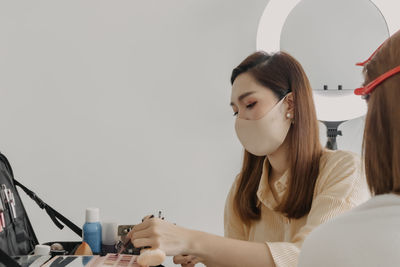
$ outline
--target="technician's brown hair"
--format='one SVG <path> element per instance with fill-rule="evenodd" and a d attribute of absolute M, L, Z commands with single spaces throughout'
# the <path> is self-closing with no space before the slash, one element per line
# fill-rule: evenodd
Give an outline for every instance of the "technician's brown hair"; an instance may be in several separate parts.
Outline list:
<path fill-rule="evenodd" d="M 365 160 L 365 169 L 367 181 L 372 194 L 378 195 L 388 193 L 395 193 L 400 194 L 400 90 L 400 73 L 389 78 L 375 88 L 368 98 L 368 109 L 364 133 L 363 148 L 363 152 Z M 365 84 L 367 84 L 386 72 L 400 65 L 400 30 L 386 41 L 371 60 L 364 67 Z"/>
<path fill-rule="evenodd" d="M 287 53 L 281 52 L 271 55 L 265 52 L 259 51 L 250 55 L 233 70 L 231 78 L 231 84 L 241 73 L 249 73 L 260 84 L 271 89 L 278 99 L 282 99 L 288 92 L 292 92 L 294 105 L 294 122 L 291 127 L 286 138 L 291 152 L 288 159 L 290 163 L 290 178 L 288 182 L 288 190 L 282 201 L 276 210 L 282 213 L 289 218 L 300 218 L 309 213 L 311 207 L 315 185 L 319 172 L 319 166 L 322 149 L 319 139 L 318 123 L 310 83 L 300 63 Z M 238 178 L 238 184 L 234 199 L 234 209 L 245 224 L 250 224 L 252 220 L 260 220 L 261 213 L 257 198 L 257 192 L 262 172 L 265 156 L 256 156 L 245 150 L 242 168 Z"/>

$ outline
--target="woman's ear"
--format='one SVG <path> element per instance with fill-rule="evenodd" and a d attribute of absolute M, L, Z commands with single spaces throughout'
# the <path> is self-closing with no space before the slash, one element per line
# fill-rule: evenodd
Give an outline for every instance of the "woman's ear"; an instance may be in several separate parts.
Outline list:
<path fill-rule="evenodd" d="M 285 96 L 285 102 L 288 106 L 288 108 L 287 113 L 291 115 L 292 119 L 294 116 L 294 106 L 293 93 L 291 92 L 289 93 Z"/>

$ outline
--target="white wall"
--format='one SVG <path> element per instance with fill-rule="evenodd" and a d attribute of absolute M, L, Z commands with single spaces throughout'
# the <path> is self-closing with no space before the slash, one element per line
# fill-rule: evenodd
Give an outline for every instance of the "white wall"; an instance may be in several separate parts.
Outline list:
<path fill-rule="evenodd" d="M 109 0 L 65 1 L 39 0 L 10 1 L 0 0 L 0 150 L 10 158 L 17 178 L 53 206 L 79 225 L 83 225 L 85 207 L 99 206 L 103 220 L 113 219 L 120 223 L 137 223 L 145 215 L 161 209 L 165 212 L 167 219 L 180 225 L 219 234 L 223 233 L 223 208 L 226 195 L 241 163 L 241 147 L 234 133 L 232 112 L 229 106 L 230 90 L 230 72 L 244 57 L 254 51 L 258 21 L 268 0 L 236 1 L 224 0 L 114 1 Z M 76 236 L 69 230 L 59 231 L 43 211 L 21 193 L 40 242 L 55 240 L 77 240 Z M 358 151 L 359 147 L 350 140 L 347 144 L 350 150 Z M 362 128 L 356 127 L 353 135 L 357 136 Z"/>
<path fill-rule="evenodd" d="M 136 223 L 145 215 L 162 209 L 169 220 L 184 226 L 219 234 L 223 233 L 223 206 L 229 187 L 240 167 L 241 149 L 234 132 L 232 112 L 230 106 L 230 72 L 243 58 L 255 50 L 255 38 L 258 21 L 268 0 L 237 1 L 227 0 L 111 1 L 101 0 L 79 1 L 26 0 L 22 1 L 0 1 L 0 150 L 10 158 L 17 178 L 57 209 L 79 225 L 83 225 L 85 207 L 100 206 L 102 219 L 114 219 L 119 223 Z M 25 204 L 40 241 L 59 240 L 77 240 L 70 230 L 58 231 L 45 213 L 24 196 Z"/>

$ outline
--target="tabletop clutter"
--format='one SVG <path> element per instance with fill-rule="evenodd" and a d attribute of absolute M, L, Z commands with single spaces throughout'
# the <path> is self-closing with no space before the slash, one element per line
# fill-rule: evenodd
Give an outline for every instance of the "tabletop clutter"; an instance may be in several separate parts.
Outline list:
<path fill-rule="evenodd" d="M 41 245 L 36 245 L 33 255 L 14 257 L 22 267 L 27 266 L 34 267 L 38 266 L 58 267 L 65 266 L 76 267 L 85 266 L 89 267 L 96 266 L 119 267 L 161 266 L 166 256 L 162 250 L 149 248 L 134 248 L 131 242 L 125 237 L 134 225 L 122 225 L 118 226 L 116 222 L 100 222 L 99 208 L 87 208 L 85 222 L 83 226 L 83 239 L 79 246 L 72 248 L 65 248 L 61 242 L 49 243 Z M 161 217 L 161 211 L 158 216 Z"/>

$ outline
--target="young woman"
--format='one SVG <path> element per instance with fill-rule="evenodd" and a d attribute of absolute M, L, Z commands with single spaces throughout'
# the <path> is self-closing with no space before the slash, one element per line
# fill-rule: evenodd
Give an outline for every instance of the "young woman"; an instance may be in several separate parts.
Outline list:
<path fill-rule="evenodd" d="M 299 266 L 310 267 L 323 266 L 327 267 L 339 266 L 343 267 L 352 266 L 400 266 L 400 137 L 400 30 L 386 41 L 366 62 L 359 64 L 364 66 L 365 83 L 363 88 L 356 89 L 355 93 L 362 96 L 367 100 L 368 106 L 363 144 L 364 150 L 366 176 L 371 192 L 375 195 L 372 199 L 348 213 L 317 229 L 306 240 L 300 258 Z"/>
<path fill-rule="evenodd" d="M 202 262 L 208 266 L 295 266 L 304 238 L 317 226 L 369 199 L 369 194 L 365 179 L 360 171 L 360 162 L 358 157 L 349 152 L 324 150 L 320 145 L 317 119 L 310 84 L 300 64 L 291 56 L 282 52 L 271 55 L 264 52 L 256 52 L 247 58 L 233 70 L 231 80 L 232 85 L 231 104 L 236 117 L 235 129 L 238 137 L 245 149 L 242 169 L 234 182 L 226 201 L 225 214 L 225 237 L 187 229 L 158 219 L 149 219 L 134 227 L 130 234 L 131 239 L 135 247 L 149 246 L 162 249 L 169 255 L 176 256 L 173 262 L 192 267 L 197 262 Z"/>

